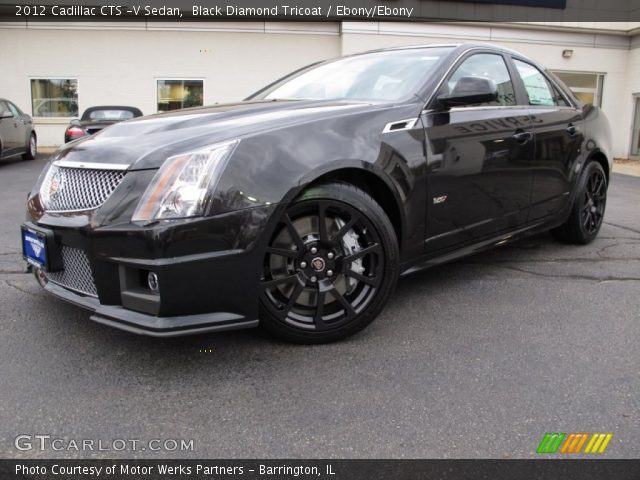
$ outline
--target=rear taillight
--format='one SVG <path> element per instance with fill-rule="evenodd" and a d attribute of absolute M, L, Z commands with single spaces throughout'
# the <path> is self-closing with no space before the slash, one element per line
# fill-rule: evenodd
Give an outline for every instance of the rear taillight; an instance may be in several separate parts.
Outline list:
<path fill-rule="evenodd" d="M 67 128 L 67 136 L 72 137 L 80 137 L 86 135 L 86 132 L 82 128 L 74 126 Z"/>

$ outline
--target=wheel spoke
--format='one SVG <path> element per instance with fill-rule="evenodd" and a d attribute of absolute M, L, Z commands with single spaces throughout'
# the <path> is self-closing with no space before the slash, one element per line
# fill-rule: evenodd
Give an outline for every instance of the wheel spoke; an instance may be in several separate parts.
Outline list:
<path fill-rule="evenodd" d="M 352 229 L 359 219 L 358 215 L 353 214 L 348 222 L 340 228 L 338 232 L 333 236 L 332 240 L 333 242 L 337 242 L 341 240 L 341 239 L 348 231 Z"/>
<path fill-rule="evenodd" d="M 329 291 L 336 301 L 338 301 L 344 309 L 347 319 L 350 319 L 354 317 L 356 313 L 353 307 L 343 295 L 334 287 Z"/>
<path fill-rule="evenodd" d="M 294 243 L 299 251 L 302 251 L 304 248 L 304 243 L 292 222 L 288 214 L 285 214 L 283 220 L 285 224 Z"/>
<path fill-rule="evenodd" d="M 277 255 L 290 258 L 297 258 L 300 254 L 300 252 L 296 250 L 292 250 L 284 248 L 274 247 L 267 247 L 266 252 L 273 255 Z"/>
<path fill-rule="evenodd" d="M 598 176 L 596 179 L 594 186 L 593 192 L 594 196 L 599 194 L 605 180 Z"/>
<path fill-rule="evenodd" d="M 281 312 L 281 317 L 286 318 L 298 298 L 304 289 L 304 284 L 298 283 L 295 288 L 291 295 L 288 302 Z"/>
<path fill-rule="evenodd" d="M 298 274 L 293 274 L 291 275 L 266 281 L 261 282 L 264 288 L 268 288 L 289 283 L 290 283 L 298 278 Z"/>
<path fill-rule="evenodd" d="M 328 242 L 328 237 L 326 223 L 326 210 L 327 206 L 324 202 L 320 202 L 318 206 L 318 217 L 319 239 L 322 242 Z"/>
<path fill-rule="evenodd" d="M 343 262 L 348 263 L 352 262 L 358 259 L 370 254 L 374 254 L 381 255 L 382 251 L 381 246 L 377 243 L 375 243 L 363 249 L 346 256 L 343 258 Z"/>
<path fill-rule="evenodd" d="M 324 328 L 325 326 L 323 319 L 324 304 L 326 296 L 326 291 L 319 291 L 317 297 L 316 311 L 314 315 L 314 323 L 317 329 L 320 330 Z"/>
<path fill-rule="evenodd" d="M 344 271 L 344 275 L 355 279 L 363 283 L 376 287 L 380 284 L 380 276 L 378 275 L 371 277 L 363 275 L 350 269 L 347 269 Z"/>

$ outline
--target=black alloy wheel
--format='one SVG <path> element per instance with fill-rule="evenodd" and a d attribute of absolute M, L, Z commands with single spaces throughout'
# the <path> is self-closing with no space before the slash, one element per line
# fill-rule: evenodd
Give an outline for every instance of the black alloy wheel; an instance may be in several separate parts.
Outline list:
<path fill-rule="evenodd" d="M 606 201 L 606 179 L 602 171 L 596 170 L 592 170 L 587 181 L 582 201 L 581 214 L 581 220 L 583 227 L 588 234 L 595 235 L 600 228 L 603 219 Z"/>
<path fill-rule="evenodd" d="M 266 251 L 263 264 L 261 283 L 261 323 L 269 330 L 284 338 L 301 343 L 321 343 L 343 338 L 356 332 L 370 323 L 381 309 L 396 283 L 398 267 L 398 248 L 393 227 L 381 207 L 363 191 L 346 184 L 326 184 L 309 190 L 286 210 L 280 219 Z"/>
<path fill-rule="evenodd" d="M 591 161 L 586 164 L 578 180 L 576 194 L 570 215 L 566 223 L 553 230 L 552 234 L 558 239 L 572 243 L 583 244 L 590 243 L 597 235 L 602 225 L 605 211 L 608 184 L 606 175 L 601 165 L 597 162 Z"/>

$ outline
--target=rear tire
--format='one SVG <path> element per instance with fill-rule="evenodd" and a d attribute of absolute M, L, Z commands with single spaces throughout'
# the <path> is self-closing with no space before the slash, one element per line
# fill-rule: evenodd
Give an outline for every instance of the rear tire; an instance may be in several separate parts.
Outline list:
<path fill-rule="evenodd" d="M 561 226 L 550 231 L 556 239 L 566 242 L 576 244 L 587 244 L 595 239 L 601 227 L 606 207 L 607 179 L 602 167 L 597 161 L 590 161 L 584 168 L 579 177 L 576 194 L 568 220 Z"/>
<path fill-rule="evenodd" d="M 35 160 L 37 153 L 37 139 L 35 134 L 31 133 L 26 149 L 26 152 L 21 156 L 25 160 Z"/>
<path fill-rule="evenodd" d="M 385 305 L 397 282 L 399 266 L 399 249 L 394 229 L 383 209 L 368 194 L 349 184 L 329 183 L 310 188 L 286 210 L 280 219 L 266 251 L 262 268 L 260 307 L 261 326 L 271 333 L 290 342 L 308 344 L 324 343 L 343 339 L 363 329 L 373 321 Z"/>

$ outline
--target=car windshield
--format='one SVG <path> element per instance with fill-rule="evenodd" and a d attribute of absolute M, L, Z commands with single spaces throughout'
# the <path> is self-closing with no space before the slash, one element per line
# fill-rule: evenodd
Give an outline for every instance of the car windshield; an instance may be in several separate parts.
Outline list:
<path fill-rule="evenodd" d="M 318 99 L 322 100 L 339 99 L 356 99 L 380 101 L 392 101 L 405 98 L 417 92 L 418 88 L 427 80 L 441 60 L 451 51 L 453 47 L 430 47 L 376 52 L 348 57 L 310 67 L 286 77 L 264 90 L 254 95 L 249 99 Z"/>
<path fill-rule="evenodd" d="M 129 119 L 134 118 L 134 112 L 127 110 L 110 109 L 106 110 L 94 110 L 89 113 L 88 119 L 93 120 L 125 120 Z"/>

